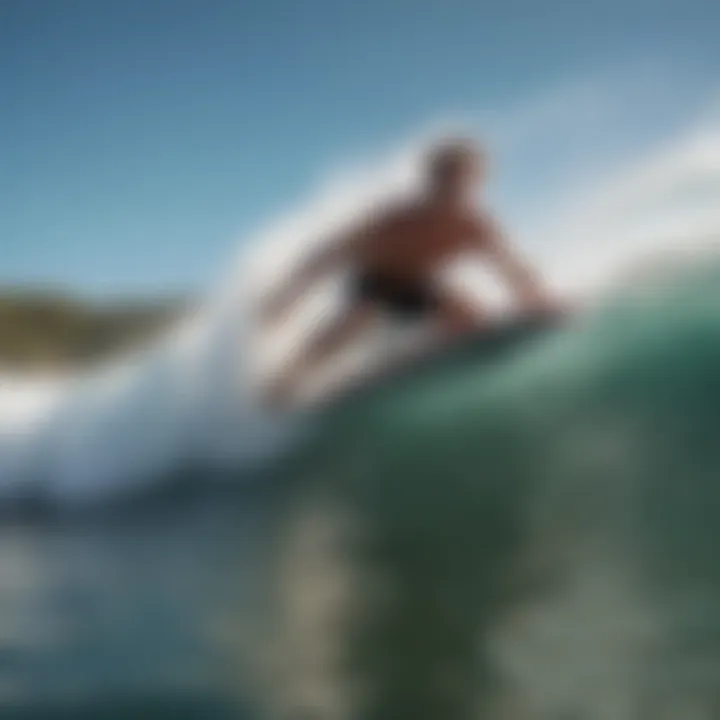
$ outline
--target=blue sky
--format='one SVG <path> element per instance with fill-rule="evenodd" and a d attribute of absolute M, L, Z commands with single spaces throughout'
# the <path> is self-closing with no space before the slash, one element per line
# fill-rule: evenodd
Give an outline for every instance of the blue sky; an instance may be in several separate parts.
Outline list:
<path fill-rule="evenodd" d="M 48 283 L 71 286 L 89 292 L 125 292 L 205 287 L 232 256 L 238 239 L 293 203 L 333 163 L 394 143 L 434 120 L 458 116 L 471 119 L 499 145 L 503 201 L 510 212 L 532 217 L 532 208 L 576 184 L 578 176 L 602 172 L 610 160 L 663 141 L 701 112 L 716 91 L 720 65 L 717 43 L 720 6 L 715 0 L 513 0 L 487 4 L 474 0 L 65 0 L 0 0 L 0 284 Z"/>

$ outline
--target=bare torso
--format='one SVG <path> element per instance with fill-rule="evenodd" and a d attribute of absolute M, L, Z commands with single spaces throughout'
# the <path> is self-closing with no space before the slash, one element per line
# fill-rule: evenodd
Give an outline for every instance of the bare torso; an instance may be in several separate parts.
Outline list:
<path fill-rule="evenodd" d="M 379 217 L 364 235 L 356 251 L 356 260 L 363 270 L 401 280 L 414 281 L 428 279 L 437 272 L 440 266 L 471 247 L 477 248 L 478 241 L 482 242 L 481 222 L 468 211 L 417 204 L 392 210 Z"/>
<path fill-rule="evenodd" d="M 535 309 L 548 308 L 547 299 L 539 282 L 507 245 L 501 230 L 487 213 L 431 199 L 426 201 L 389 209 L 339 238 L 335 245 L 313 257 L 298 274 L 299 280 L 289 283 L 270 306 L 270 314 L 278 316 L 314 281 L 345 263 L 354 265 L 355 276 L 349 284 L 351 304 L 347 313 L 315 340 L 309 349 L 274 391 L 281 397 L 288 389 L 292 390 L 297 377 L 339 348 L 376 318 L 378 309 L 411 316 L 430 314 L 441 321 L 442 332 L 459 333 L 476 327 L 486 319 L 482 310 L 458 294 L 435 285 L 436 276 L 450 260 L 467 251 L 480 251 L 504 276 L 522 303 Z"/>

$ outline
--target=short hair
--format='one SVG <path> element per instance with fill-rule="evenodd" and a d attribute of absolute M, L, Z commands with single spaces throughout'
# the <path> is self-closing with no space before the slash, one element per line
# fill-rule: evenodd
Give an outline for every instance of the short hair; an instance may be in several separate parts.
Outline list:
<path fill-rule="evenodd" d="M 469 139 L 461 138 L 451 138 L 438 143 L 429 150 L 427 157 L 427 167 L 429 175 L 434 178 L 439 178 L 469 165 L 482 165 L 485 160 L 485 156 L 478 144 Z"/>

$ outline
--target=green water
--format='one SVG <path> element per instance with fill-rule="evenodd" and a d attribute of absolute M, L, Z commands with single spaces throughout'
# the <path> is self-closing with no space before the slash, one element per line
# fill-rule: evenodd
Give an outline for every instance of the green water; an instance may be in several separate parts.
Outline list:
<path fill-rule="evenodd" d="M 660 291 L 629 296 L 574 326 L 517 343 L 501 362 L 478 350 L 329 409 L 316 439 L 254 485 L 211 492 L 201 477 L 186 495 L 147 503 L 109 517 L 23 522 L 2 529 L 0 690 L 7 717 L 388 718 L 528 718 L 716 718 L 720 709 L 720 412 L 720 272 L 710 267 Z"/>
<path fill-rule="evenodd" d="M 334 509 L 353 518 L 354 533 L 347 540 L 349 560 L 335 564 L 357 570 L 346 579 L 357 594 L 332 668 L 323 668 L 343 705 L 340 678 L 358 686 L 345 692 L 345 703 L 362 717 L 413 718 L 497 716 L 534 717 L 592 717 L 611 711 L 618 717 L 655 717 L 656 704 L 678 718 L 718 700 L 720 645 L 720 430 L 720 275 L 711 271 L 695 274 L 671 288 L 628 296 L 576 327 L 536 339 L 499 364 L 472 353 L 463 367 L 440 368 L 421 381 L 402 383 L 339 410 L 311 458 L 301 494 L 313 483 Z"/>

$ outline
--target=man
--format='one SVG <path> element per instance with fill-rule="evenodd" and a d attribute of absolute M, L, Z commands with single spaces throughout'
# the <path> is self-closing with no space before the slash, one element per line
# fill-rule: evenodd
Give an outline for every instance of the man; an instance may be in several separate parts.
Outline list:
<path fill-rule="evenodd" d="M 552 310 L 553 303 L 532 270 L 512 251 L 498 226 L 486 211 L 472 208 L 473 197 L 485 179 L 485 161 L 480 151 L 468 140 L 448 140 L 431 150 L 427 159 L 427 184 L 424 192 L 413 201 L 392 206 L 370 218 L 308 259 L 281 292 L 263 306 L 264 320 L 277 320 L 321 276 L 345 265 L 351 268 L 351 279 L 347 287 L 348 309 L 339 320 L 315 338 L 270 392 L 274 400 L 287 400 L 304 374 L 335 353 L 385 313 L 399 318 L 436 320 L 445 336 L 453 336 L 482 326 L 487 317 L 485 312 L 456 291 L 442 287 L 437 280 L 438 270 L 457 255 L 470 251 L 492 264 L 504 277 L 523 310 L 533 312 Z"/>

